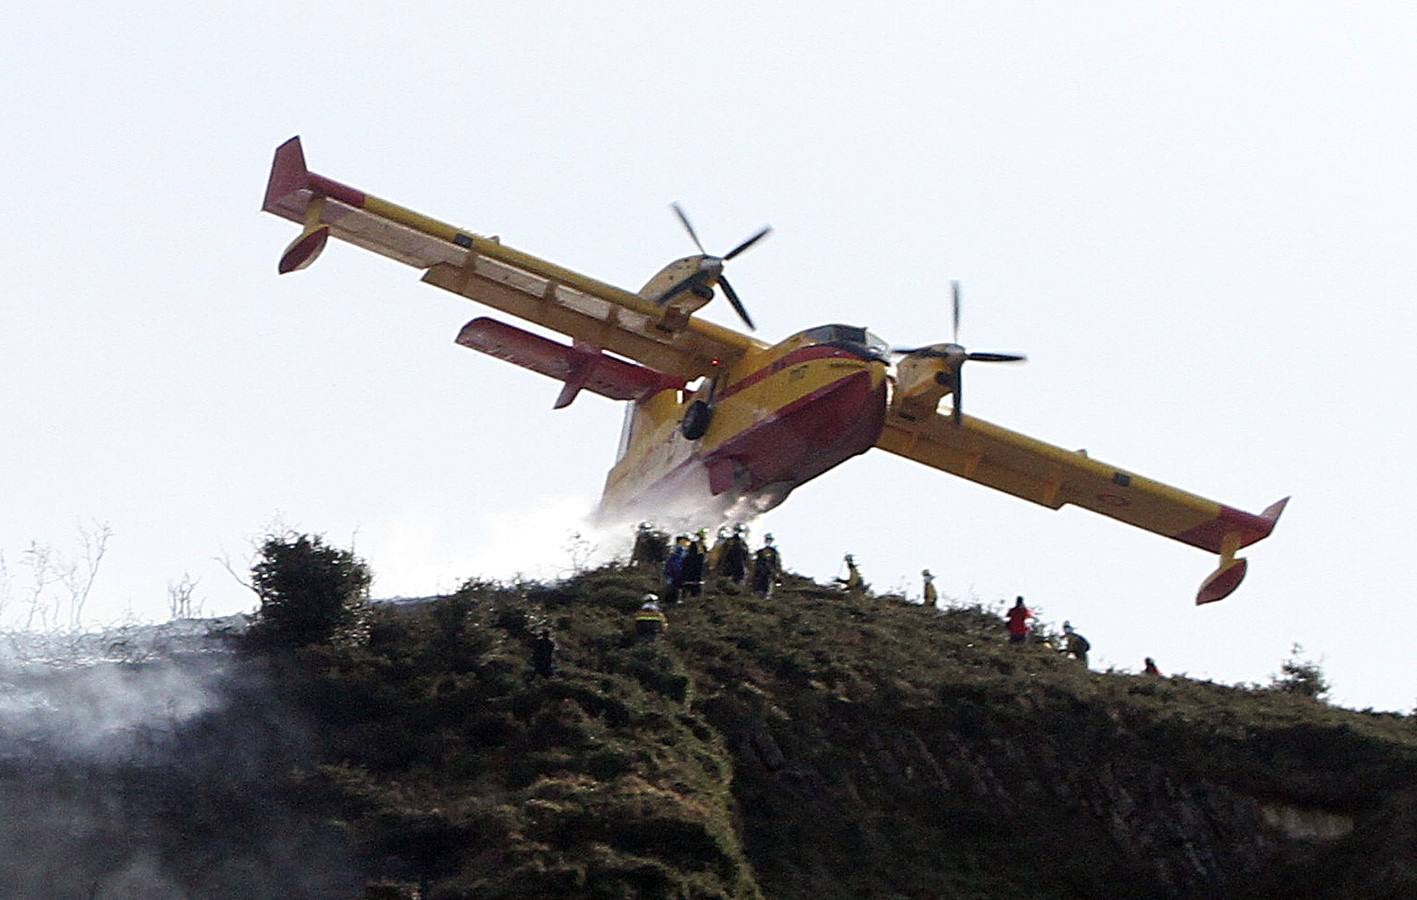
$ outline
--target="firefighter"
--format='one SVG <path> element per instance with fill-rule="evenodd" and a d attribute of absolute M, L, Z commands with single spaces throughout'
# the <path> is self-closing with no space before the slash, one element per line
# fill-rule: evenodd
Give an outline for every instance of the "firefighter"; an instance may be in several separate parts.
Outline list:
<path fill-rule="evenodd" d="M 658 596 L 652 593 L 645 594 L 642 605 L 634 616 L 635 638 L 651 641 L 655 640 L 668 629 L 667 619 L 660 606 Z"/>
<path fill-rule="evenodd" d="M 781 569 L 780 554 L 773 545 L 774 541 L 773 535 L 769 533 L 764 538 L 764 546 L 758 550 L 754 557 L 752 577 L 752 590 L 759 596 L 765 599 L 770 597 Z"/>
<path fill-rule="evenodd" d="M 836 581 L 841 584 L 844 590 L 851 593 L 862 592 L 866 586 L 852 554 L 848 553 L 844 556 L 844 561 L 847 568 L 847 576 L 843 578 L 837 578 Z"/>
<path fill-rule="evenodd" d="M 932 607 L 936 605 L 939 596 L 933 583 L 934 577 L 929 569 L 924 569 L 921 574 L 923 581 L 923 601 L 924 605 Z"/>
<path fill-rule="evenodd" d="M 664 562 L 667 554 L 666 541 L 664 534 L 658 531 L 648 522 L 641 522 L 637 527 L 630 563 L 631 568 L 648 567 L 656 567 Z"/>
<path fill-rule="evenodd" d="M 725 541 L 717 572 L 722 577 L 728 578 L 740 586 L 746 578 L 750 552 L 744 536 L 744 529 L 741 524 L 734 526 L 733 532 Z"/>
<path fill-rule="evenodd" d="M 703 529 L 699 529 L 688 543 L 683 561 L 682 572 L 681 595 L 701 597 L 706 554 L 705 537 L 707 532 Z"/>
<path fill-rule="evenodd" d="M 721 526 L 717 530 L 715 541 L 707 553 L 705 561 L 706 571 L 717 575 L 719 569 L 729 533 L 726 527 Z"/>
<path fill-rule="evenodd" d="M 674 603 L 679 601 L 684 582 L 686 561 L 688 554 L 689 540 L 687 535 L 679 535 L 676 539 L 674 548 L 665 560 L 663 568 L 664 588 L 668 602 Z"/>
<path fill-rule="evenodd" d="M 531 645 L 534 671 L 539 676 L 548 678 L 553 677 L 557 674 L 557 668 L 555 660 L 555 654 L 557 646 L 549 628 L 542 627 L 536 634 Z"/>
<path fill-rule="evenodd" d="M 1065 654 L 1081 661 L 1085 668 L 1089 666 L 1088 655 L 1090 648 L 1090 642 L 1082 635 L 1074 629 L 1070 622 L 1065 621 L 1063 625 L 1064 636 L 1063 641 L 1063 650 Z"/>

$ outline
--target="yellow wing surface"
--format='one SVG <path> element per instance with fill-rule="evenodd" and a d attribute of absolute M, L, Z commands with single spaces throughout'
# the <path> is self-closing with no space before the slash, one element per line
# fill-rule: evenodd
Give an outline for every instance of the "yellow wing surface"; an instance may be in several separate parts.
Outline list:
<path fill-rule="evenodd" d="M 633 359 L 657 371 L 689 380 L 704 375 L 766 345 L 746 335 L 697 319 L 674 319 L 655 301 L 503 245 L 497 238 L 481 236 L 431 218 L 308 171 L 298 136 L 277 147 L 262 209 L 303 225 L 302 233 L 283 253 L 278 269 L 283 274 L 309 266 L 320 253 L 331 236 L 425 271 L 422 280 L 588 344 Z"/>
<path fill-rule="evenodd" d="M 877 446 L 890 452 L 1053 509 L 1072 504 L 1221 555 L 1219 568 L 1204 582 L 1197 597 L 1197 604 L 1221 599 L 1238 587 L 1248 563 L 1234 556 L 1237 550 L 1269 535 L 1289 498 L 1277 502 L 1257 516 L 1143 477 L 1089 457 L 1084 451 L 1070 451 L 964 414 L 957 425 L 950 416 L 935 413 L 914 419 L 892 410 Z"/>

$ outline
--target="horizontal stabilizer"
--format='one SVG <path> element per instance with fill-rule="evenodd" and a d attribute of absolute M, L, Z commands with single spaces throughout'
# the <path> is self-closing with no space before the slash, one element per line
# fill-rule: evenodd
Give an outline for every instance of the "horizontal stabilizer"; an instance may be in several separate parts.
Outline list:
<path fill-rule="evenodd" d="M 555 408 L 561 408 L 569 404 L 582 388 L 616 400 L 639 401 L 666 389 L 682 389 L 686 383 L 683 378 L 659 372 L 650 368 L 608 356 L 598 349 L 581 343 L 568 346 L 486 317 L 480 317 L 464 325 L 455 342 L 461 345 L 532 370 L 564 382 L 566 386 L 556 401 Z"/>

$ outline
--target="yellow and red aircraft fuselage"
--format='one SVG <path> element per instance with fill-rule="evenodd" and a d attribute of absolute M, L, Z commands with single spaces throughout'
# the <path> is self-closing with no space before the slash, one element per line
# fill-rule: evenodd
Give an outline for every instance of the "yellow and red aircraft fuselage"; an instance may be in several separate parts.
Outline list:
<path fill-rule="evenodd" d="M 780 504 L 794 488 L 874 446 L 882 433 L 887 406 L 887 346 L 862 328 L 831 325 L 803 332 L 728 366 L 693 391 L 663 391 L 635 404 L 627 413 L 618 459 L 607 478 L 600 512 L 606 517 L 631 518 L 648 513 L 681 517 L 753 515 Z M 692 409 L 712 410 L 706 429 L 696 439 Z"/>

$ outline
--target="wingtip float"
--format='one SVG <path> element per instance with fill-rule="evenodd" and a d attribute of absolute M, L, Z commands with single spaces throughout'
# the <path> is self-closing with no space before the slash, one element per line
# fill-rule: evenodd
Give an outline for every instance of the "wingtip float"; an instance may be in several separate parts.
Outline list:
<path fill-rule="evenodd" d="M 724 264 L 767 235 L 765 228 L 720 257 L 706 252 L 681 208 L 673 207 L 700 253 L 664 265 L 638 292 L 617 287 L 381 199 L 309 171 L 298 136 L 276 149 L 262 209 L 298 224 L 302 231 L 279 257 L 282 275 L 311 265 L 332 236 L 422 270 L 422 280 L 572 339 L 568 346 L 484 317 L 467 324 L 457 342 L 564 382 L 554 407 L 563 408 L 584 389 L 628 404 L 617 458 L 607 477 L 599 512 L 607 519 L 669 514 L 677 506 L 704 515 L 756 514 L 782 502 L 794 488 L 875 447 L 1052 509 L 1075 505 L 1219 555 L 1219 566 L 1202 584 L 1195 602 L 1209 604 L 1233 593 L 1249 566 L 1236 552 L 1270 535 L 1288 498 L 1255 516 L 962 413 L 962 367 L 966 361 L 1020 362 L 1022 355 L 969 352 L 958 342 L 960 294 L 955 284 L 952 341 L 896 350 L 863 327 L 836 324 L 808 328 L 772 345 L 696 316 L 699 309 L 721 294 L 750 328 L 752 321 L 723 274 Z M 948 395 L 949 413 L 938 409 Z"/>
<path fill-rule="evenodd" d="M 1203 605 L 1225 599 L 1240 585 L 1248 570 L 1248 560 L 1236 557 L 1235 553 L 1242 547 L 1252 544 L 1269 536 L 1291 498 L 1285 497 L 1268 507 L 1258 516 L 1223 507 L 1222 515 L 1215 521 L 1221 528 L 1211 530 L 1210 535 L 1220 534 L 1218 543 L 1211 542 L 1203 543 L 1180 538 L 1203 548 L 1220 554 L 1219 566 L 1202 584 L 1196 598 L 1196 605 Z"/>

